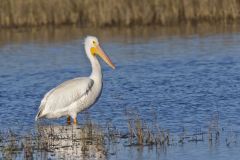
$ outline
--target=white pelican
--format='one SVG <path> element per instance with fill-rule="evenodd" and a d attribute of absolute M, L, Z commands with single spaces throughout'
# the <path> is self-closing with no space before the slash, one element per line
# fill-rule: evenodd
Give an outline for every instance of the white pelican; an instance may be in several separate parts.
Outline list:
<path fill-rule="evenodd" d="M 58 86 L 54 88 L 47 93 L 46 93 L 44 97 L 41 101 L 38 112 L 35 119 L 36 121 L 40 118 L 44 117 L 49 118 L 58 118 L 63 116 L 67 116 L 67 120 L 68 124 L 72 123 L 70 117 L 72 117 L 74 124 L 77 124 L 77 114 L 93 105 L 98 99 L 101 93 L 102 89 L 102 76 L 101 67 L 97 58 L 96 55 L 100 56 L 111 68 L 115 69 L 115 66 L 101 48 L 100 49 L 99 43 L 97 38 L 92 36 L 87 36 L 84 43 L 85 45 L 85 50 L 88 57 L 91 63 L 92 69 L 92 74 L 88 77 L 78 77 L 64 82 Z"/>

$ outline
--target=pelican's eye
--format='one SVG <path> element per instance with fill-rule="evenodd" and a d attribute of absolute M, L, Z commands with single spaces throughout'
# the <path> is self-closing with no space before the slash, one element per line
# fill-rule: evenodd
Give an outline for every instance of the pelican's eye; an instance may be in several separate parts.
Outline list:
<path fill-rule="evenodd" d="M 93 41 L 93 44 L 96 45 L 96 41 Z"/>

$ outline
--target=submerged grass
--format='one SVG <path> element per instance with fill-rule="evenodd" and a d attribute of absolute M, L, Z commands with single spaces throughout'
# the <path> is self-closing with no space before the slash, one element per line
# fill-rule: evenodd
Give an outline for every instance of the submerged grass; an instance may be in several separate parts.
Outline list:
<path fill-rule="evenodd" d="M 226 138 L 220 142 L 225 142 L 228 147 L 237 143 L 239 133 L 231 131 L 224 137 L 224 130 L 219 127 L 219 114 L 213 115 L 208 127 L 208 131 L 202 131 L 201 128 L 197 129 L 193 133 L 187 132 L 185 128 L 179 133 L 172 133 L 168 130 L 161 128 L 157 122 L 157 115 L 152 114 L 153 119 L 151 123 L 146 123 L 138 113 L 135 114 L 128 111 L 127 118 L 128 132 L 122 133 L 109 121 L 105 126 L 94 123 L 88 115 L 83 121 L 83 123 L 77 126 L 73 125 L 54 125 L 38 124 L 34 133 L 30 133 L 26 135 L 18 135 L 12 131 L 4 132 L 0 132 L 0 159 L 14 159 L 18 158 L 23 159 L 99 159 L 107 159 L 109 156 L 117 154 L 118 150 L 116 149 L 112 149 L 114 145 L 123 144 L 123 147 L 147 147 L 166 150 L 168 146 L 181 146 L 187 143 L 194 143 L 205 142 L 211 146 L 219 144 L 221 138 Z"/>
<path fill-rule="evenodd" d="M 106 0 L 50 0 L 52 1 L 44 0 L 39 1 L 35 0 L 0 0 L 0 27 L 7 27 L 32 26 L 49 25 L 76 24 L 86 26 L 120 26 L 143 25 L 150 25 L 154 24 L 167 25 L 182 23 L 193 23 L 205 21 L 213 23 L 218 22 L 227 23 L 239 20 L 240 16 L 240 0 L 130 0 L 117 0 L 119 1 Z"/>

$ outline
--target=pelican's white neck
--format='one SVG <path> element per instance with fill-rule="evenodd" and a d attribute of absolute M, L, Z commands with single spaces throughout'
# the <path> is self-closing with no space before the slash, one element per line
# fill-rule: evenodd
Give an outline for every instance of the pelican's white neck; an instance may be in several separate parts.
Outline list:
<path fill-rule="evenodd" d="M 90 76 L 91 79 L 96 80 L 100 80 L 101 82 L 102 78 L 102 73 L 100 64 L 97 58 L 91 54 L 90 49 L 91 47 L 87 44 L 85 42 L 85 50 L 88 58 L 89 58 L 92 68 L 92 72 Z"/>

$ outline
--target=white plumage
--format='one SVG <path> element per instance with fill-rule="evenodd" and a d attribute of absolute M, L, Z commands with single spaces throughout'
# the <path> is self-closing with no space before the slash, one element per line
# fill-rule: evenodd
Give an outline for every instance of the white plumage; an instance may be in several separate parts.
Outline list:
<path fill-rule="evenodd" d="M 35 120 L 42 117 L 51 118 L 58 118 L 64 116 L 70 116 L 67 121 L 70 121 L 70 117 L 74 118 L 74 123 L 76 123 L 77 112 L 78 113 L 88 108 L 94 104 L 97 100 L 101 93 L 102 87 L 102 78 L 101 67 L 95 55 L 99 55 L 108 65 L 114 69 L 115 67 L 111 61 L 103 51 L 100 47 L 97 38 L 92 36 L 88 36 L 85 40 L 85 49 L 87 56 L 91 62 L 92 68 L 92 74 L 88 77 L 80 77 L 69 80 L 64 82 L 58 86 L 54 88 L 47 93 L 45 95 L 40 104 L 38 113 Z"/>

